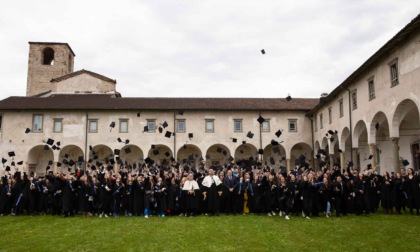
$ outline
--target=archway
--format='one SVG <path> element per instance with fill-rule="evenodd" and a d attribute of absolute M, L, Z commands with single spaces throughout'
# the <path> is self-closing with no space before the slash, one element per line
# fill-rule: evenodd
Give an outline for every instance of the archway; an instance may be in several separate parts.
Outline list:
<path fill-rule="evenodd" d="M 30 149 L 28 153 L 27 161 L 28 165 L 28 171 L 29 173 L 34 172 L 38 173 L 36 174 L 42 176 L 46 174 L 46 169 L 48 165 L 49 167 L 49 163 L 54 162 L 54 155 L 52 150 L 49 146 L 46 150 L 45 146 L 47 145 L 37 145 Z M 50 166 L 51 170 L 54 167 Z"/>
<path fill-rule="evenodd" d="M 201 150 L 195 145 L 191 144 L 184 144 L 177 152 L 177 161 L 182 163 L 185 164 L 195 165 L 197 166 L 200 162 L 203 159 Z"/>
<path fill-rule="evenodd" d="M 58 162 L 63 163 L 63 166 L 65 166 L 64 162 L 65 163 L 66 161 L 67 163 L 71 161 L 75 162 L 75 163 L 80 161 L 81 160 L 85 161 L 84 160 L 84 155 L 83 151 L 79 146 L 73 145 L 67 145 L 60 149 Z"/>
<path fill-rule="evenodd" d="M 296 166 L 297 165 L 310 167 L 312 159 L 311 155 L 312 149 L 310 145 L 306 143 L 302 142 L 298 143 L 297 143 L 292 147 L 291 152 L 291 166 L 292 168 Z"/>
<path fill-rule="evenodd" d="M 357 122 L 353 132 L 353 144 L 357 149 L 357 160 L 352 162 L 354 162 L 354 166 L 360 170 L 361 170 L 365 169 L 367 165 L 371 163 L 369 158 L 370 154 L 369 150 L 367 132 L 367 128 L 365 122 L 361 120 Z"/>
<path fill-rule="evenodd" d="M 144 158 L 143 151 L 139 147 L 135 145 L 129 144 L 120 149 L 119 157 L 122 163 L 132 166 L 136 166 L 137 167 Z"/>
<path fill-rule="evenodd" d="M 377 172 L 383 171 L 387 171 L 389 172 L 394 171 L 393 152 L 392 150 L 393 146 L 393 142 L 390 138 L 389 131 L 389 125 L 388 120 L 384 112 L 377 112 L 373 118 L 370 124 L 370 144 L 374 145 L 375 151 L 375 159 L 377 166 Z"/>
<path fill-rule="evenodd" d="M 248 143 L 244 144 L 241 144 L 236 148 L 234 158 L 237 164 L 239 164 L 242 166 L 246 167 L 250 167 L 254 162 L 254 161 L 258 160 L 258 152 L 257 148 L 253 145 Z"/>
<path fill-rule="evenodd" d="M 284 171 L 286 170 L 287 166 L 286 155 L 286 151 L 284 147 L 281 144 L 274 146 L 271 143 L 264 148 L 263 160 L 264 164 L 266 163 L 272 167 L 276 169 L 280 169 L 280 168 Z M 274 165 L 273 163 L 274 160 Z"/>
<path fill-rule="evenodd" d="M 168 146 L 160 144 L 158 145 L 154 145 L 148 152 L 148 157 L 153 160 L 156 164 L 161 165 L 170 165 L 171 163 L 171 157 L 173 157 L 173 153 L 171 149 Z"/>
<path fill-rule="evenodd" d="M 218 166 L 223 165 L 228 162 L 227 161 L 228 159 L 231 155 L 230 150 L 225 145 L 221 144 L 215 144 L 211 146 L 210 146 L 206 152 L 206 164 L 208 167 L 211 166 Z"/>
<path fill-rule="evenodd" d="M 89 160 L 93 160 L 97 162 L 104 163 L 108 163 L 111 157 L 112 159 L 113 157 L 113 152 L 110 147 L 109 147 L 105 145 L 97 145 L 91 148 L 93 149 L 89 151 Z"/>

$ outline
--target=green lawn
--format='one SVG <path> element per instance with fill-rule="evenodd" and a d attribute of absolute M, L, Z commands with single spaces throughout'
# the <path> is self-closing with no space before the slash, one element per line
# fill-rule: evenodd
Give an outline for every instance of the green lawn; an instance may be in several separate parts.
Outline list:
<path fill-rule="evenodd" d="M 420 217 L 407 215 L 401 216 L 377 214 L 368 217 L 362 216 L 349 216 L 338 219 L 334 217 L 329 218 L 321 217 L 308 220 L 298 217 L 293 217 L 289 222 L 278 216 L 273 217 L 252 215 L 242 216 L 226 216 L 214 217 L 202 216 L 190 218 L 180 217 L 170 217 L 160 218 L 154 216 L 148 219 L 141 217 L 102 218 L 92 217 L 86 219 L 80 216 L 72 218 L 65 218 L 53 216 L 44 216 L 0 217 L 0 251 L 183 251 L 334 251 L 420 251 Z"/>

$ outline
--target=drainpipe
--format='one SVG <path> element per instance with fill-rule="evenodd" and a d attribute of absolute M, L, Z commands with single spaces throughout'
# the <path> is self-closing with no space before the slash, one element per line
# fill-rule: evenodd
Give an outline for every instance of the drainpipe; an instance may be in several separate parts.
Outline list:
<path fill-rule="evenodd" d="M 312 117 L 308 117 L 311 122 L 311 139 L 312 149 L 311 153 L 312 167 L 313 169 L 318 170 L 315 167 L 314 150 L 314 132 L 313 123 L 313 119 Z"/>
<path fill-rule="evenodd" d="M 262 124 L 259 124 L 260 128 L 259 126 L 260 145 L 260 149 L 262 149 Z M 262 164 L 263 166 L 263 154 L 260 154 L 261 165 Z M 259 115 L 261 116 L 261 111 Z"/>
<path fill-rule="evenodd" d="M 177 160 L 175 161 L 178 161 L 176 157 L 177 157 L 176 154 L 176 135 L 177 137 L 176 130 L 176 111 L 174 111 L 173 121 L 174 129 L 174 134 L 175 132 L 174 139 L 173 147 L 174 149 L 174 156 L 173 158 Z"/>

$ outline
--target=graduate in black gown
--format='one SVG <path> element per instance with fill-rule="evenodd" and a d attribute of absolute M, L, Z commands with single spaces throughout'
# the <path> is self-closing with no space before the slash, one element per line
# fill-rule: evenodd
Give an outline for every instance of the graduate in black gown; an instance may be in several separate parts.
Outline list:
<path fill-rule="evenodd" d="M 144 196 L 145 192 L 144 181 L 144 176 L 143 174 L 139 174 L 139 176 L 137 176 L 136 180 L 133 184 L 133 191 L 132 189 L 133 197 L 133 214 L 136 216 L 142 216 L 144 213 Z"/>
<path fill-rule="evenodd" d="M 62 193 L 63 201 L 63 207 L 64 217 L 73 216 L 74 216 L 74 200 L 75 190 L 73 180 L 73 174 L 68 174 L 66 179 L 65 182 Z"/>
<path fill-rule="evenodd" d="M 208 213 L 212 215 L 217 214 L 215 215 L 219 215 L 220 199 L 222 195 L 222 183 L 211 167 L 209 170 L 209 175 L 206 176 L 203 181 L 202 184 L 204 188 L 204 198 L 207 198 L 208 205 Z"/>
<path fill-rule="evenodd" d="M 183 195 L 185 195 L 184 208 L 185 213 L 185 217 L 191 216 L 195 215 L 198 208 L 198 198 L 200 191 L 200 189 L 198 184 L 194 179 L 194 174 L 190 172 L 188 175 L 187 179 L 188 179 L 184 184 L 182 190 Z"/>

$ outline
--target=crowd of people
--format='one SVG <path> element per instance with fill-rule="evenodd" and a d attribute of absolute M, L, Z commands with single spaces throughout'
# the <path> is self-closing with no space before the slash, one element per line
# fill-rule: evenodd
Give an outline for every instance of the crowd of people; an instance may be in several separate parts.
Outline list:
<path fill-rule="evenodd" d="M 207 169 L 204 165 L 196 166 L 172 166 L 144 165 L 139 167 L 121 166 L 115 172 L 112 166 L 101 165 L 101 167 L 89 166 L 85 170 L 78 167 L 68 173 L 48 171 L 43 177 L 23 172 L 16 166 L 13 173 L 9 171 L 5 172 L 0 182 L 0 215 L 52 215 L 69 217 L 79 214 L 86 217 L 97 216 L 102 218 L 126 216 L 161 217 L 179 215 L 183 216 L 231 214 L 262 214 L 270 216 L 278 215 L 288 220 L 293 216 L 301 216 L 308 219 L 320 216 L 329 217 L 333 215 L 339 217 L 349 214 L 366 215 L 374 213 L 381 207 L 385 214 L 419 214 L 420 202 L 420 176 L 414 173 L 413 168 L 402 168 L 400 173 L 390 173 L 377 174 L 375 167 L 360 171 L 350 166 L 344 169 L 323 167 L 319 171 L 297 166 L 291 171 L 287 172 L 283 170 L 277 171 L 267 166 L 263 167 L 252 166 L 248 167 L 228 166 L 211 167 Z"/>

